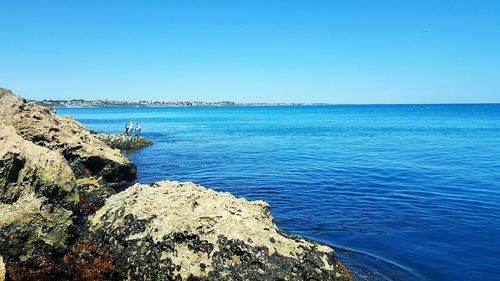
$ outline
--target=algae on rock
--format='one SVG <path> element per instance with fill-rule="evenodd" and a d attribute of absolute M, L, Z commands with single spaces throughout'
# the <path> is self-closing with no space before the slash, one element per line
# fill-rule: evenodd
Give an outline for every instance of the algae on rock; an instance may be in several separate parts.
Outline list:
<path fill-rule="evenodd" d="M 141 137 L 136 138 L 129 136 L 114 134 L 104 134 L 100 133 L 95 135 L 96 137 L 111 147 L 116 149 L 123 150 L 140 149 L 149 146 L 153 144 L 153 142 L 145 139 Z"/>
<path fill-rule="evenodd" d="M 51 257 L 54 252 L 64 252 L 68 235 L 69 228 L 72 223 L 71 217 L 72 212 L 60 207 L 47 203 L 45 199 L 37 197 L 33 194 L 28 194 L 20 198 L 13 204 L 4 204 L 0 203 L 0 239 L 0 252 L 4 257 L 8 257 L 10 261 L 16 260 L 23 261 L 29 259 L 46 259 Z"/>
<path fill-rule="evenodd" d="M 133 280 L 262 280 L 349 280 L 349 277 L 344 274 L 332 248 L 295 236 L 288 235 L 277 228 L 269 211 L 269 205 L 263 201 L 250 202 L 242 198 L 237 198 L 226 192 L 217 192 L 189 182 L 184 183 L 165 181 L 150 185 L 136 184 L 125 191 L 109 197 L 105 205 L 89 220 L 90 228 L 94 241 L 109 245 L 111 252 L 118 256 L 116 266 Z"/>

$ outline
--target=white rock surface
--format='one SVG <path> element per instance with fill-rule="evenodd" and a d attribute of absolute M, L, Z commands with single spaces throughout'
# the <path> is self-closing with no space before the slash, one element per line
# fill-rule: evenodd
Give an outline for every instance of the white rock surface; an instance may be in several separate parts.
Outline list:
<path fill-rule="evenodd" d="M 112 251 L 123 254 L 123 259 L 135 261 L 126 265 L 133 279 L 142 279 L 146 276 L 153 279 L 172 278 L 179 276 L 184 280 L 195 277 L 210 280 L 217 280 L 230 273 L 244 276 L 244 278 L 301 280 L 306 277 L 312 280 L 343 280 L 333 250 L 329 247 L 295 236 L 288 235 L 277 228 L 269 211 L 269 205 L 263 201 L 249 201 L 243 198 L 237 198 L 226 192 L 217 192 L 189 182 L 162 181 L 152 185 L 136 184 L 125 191 L 109 197 L 104 205 L 90 220 L 90 230 L 102 236 L 104 243 L 112 245 Z M 143 255 L 154 257 L 160 268 L 171 268 L 170 272 L 152 270 L 134 276 L 149 263 Z M 144 245 L 148 245 L 148 251 L 140 254 Z"/>

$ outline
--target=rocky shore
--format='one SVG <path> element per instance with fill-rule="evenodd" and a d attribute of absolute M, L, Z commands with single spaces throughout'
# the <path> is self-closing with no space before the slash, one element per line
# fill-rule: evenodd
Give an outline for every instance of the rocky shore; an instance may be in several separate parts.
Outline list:
<path fill-rule="evenodd" d="M 0 121 L 3 128 L 0 139 L 0 280 L 283 280 L 353 280 L 330 247 L 296 236 L 286 234 L 275 225 L 267 203 L 237 198 L 226 192 L 216 192 L 193 183 L 164 181 L 149 185 L 135 183 L 137 167 L 121 154 L 119 150 L 131 148 L 115 145 L 107 137 L 93 134 L 72 118 L 56 116 L 51 110 L 27 101 L 4 89 L 0 89 Z"/>
<path fill-rule="evenodd" d="M 96 138 L 97 138 L 105 143 L 109 146 L 116 149 L 123 150 L 127 150 L 144 148 L 153 144 L 153 142 L 145 139 L 141 137 L 138 138 L 124 135 L 112 134 L 104 134 L 95 134 Z"/>

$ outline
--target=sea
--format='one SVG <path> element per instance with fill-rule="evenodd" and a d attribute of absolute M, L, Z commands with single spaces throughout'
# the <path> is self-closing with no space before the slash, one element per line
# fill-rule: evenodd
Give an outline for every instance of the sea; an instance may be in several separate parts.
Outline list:
<path fill-rule="evenodd" d="M 283 230 L 331 245 L 357 280 L 500 280 L 500 104 L 454 104 L 450 105 L 344 105 L 322 106 L 140 108 L 57 108 L 58 115 L 71 115 L 90 129 L 100 132 L 121 134 L 130 118 L 141 123 L 143 136 L 155 144 L 140 150 L 125 152 L 138 167 L 138 180 L 144 184 L 163 180 L 192 181 L 214 190 L 231 192 L 235 196 L 268 201 L 277 225 Z"/>

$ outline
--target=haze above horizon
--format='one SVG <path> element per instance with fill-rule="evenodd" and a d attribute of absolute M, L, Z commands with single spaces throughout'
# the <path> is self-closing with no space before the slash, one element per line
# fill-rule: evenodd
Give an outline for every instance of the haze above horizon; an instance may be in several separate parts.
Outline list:
<path fill-rule="evenodd" d="M 227 100 L 238 102 L 290 102 L 352 104 L 500 103 L 500 1 L 449 0 L 435 1 L 236 1 L 85 1 L 50 1 L 0 1 L 2 11 L 0 35 L 4 39 L 0 47 L 0 87 L 6 87 L 28 99 L 147 100 L 169 101 L 174 100 L 208 101 Z"/>

